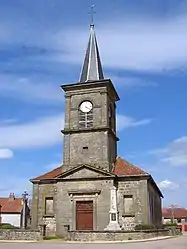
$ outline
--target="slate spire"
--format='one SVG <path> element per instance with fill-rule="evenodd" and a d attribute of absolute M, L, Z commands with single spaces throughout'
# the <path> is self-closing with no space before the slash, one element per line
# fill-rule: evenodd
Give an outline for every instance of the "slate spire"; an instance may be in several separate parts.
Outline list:
<path fill-rule="evenodd" d="M 95 80 L 99 80 L 104 79 L 104 77 L 101 63 L 97 41 L 94 29 L 94 25 L 95 24 L 91 23 L 90 28 L 90 35 L 88 44 L 84 61 L 82 69 L 80 78 L 80 82 L 85 82 Z"/>

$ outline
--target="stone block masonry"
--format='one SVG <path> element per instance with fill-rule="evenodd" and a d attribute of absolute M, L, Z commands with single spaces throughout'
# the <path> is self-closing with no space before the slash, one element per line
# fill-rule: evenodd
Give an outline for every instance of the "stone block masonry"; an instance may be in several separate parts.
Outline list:
<path fill-rule="evenodd" d="M 73 241 L 118 241 L 133 240 L 137 240 L 148 239 L 156 237 L 169 236 L 173 235 L 169 230 L 165 229 L 161 230 L 156 230 L 136 231 L 89 231 L 69 231 L 69 233 L 68 240 Z"/>
<path fill-rule="evenodd" d="M 39 230 L 31 230 L 13 229 L 0 229 L 0 240 L 17 240 L 34 241 L 38 241 L 43 239 L 43 237 Z"/>

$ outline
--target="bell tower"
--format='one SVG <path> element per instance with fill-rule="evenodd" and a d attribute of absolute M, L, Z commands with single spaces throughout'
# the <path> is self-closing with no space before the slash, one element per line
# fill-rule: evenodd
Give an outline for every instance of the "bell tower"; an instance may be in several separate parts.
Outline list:
<path fill-rule="evenodd" d="M 90 36 L 83 65 L 79 82 L 77 83 L 61 86 L 65 93 L 65 124 L 62 133 L 64 134 L 63 157 L 63 168 L 67 170 L 78 165 L 87 164 L 103 169 L 110 172 L 117 155 L 117 143 L 118 139 L 116 135 L 116 106 L 115 102 L 119 100 L 119 97 L 110 79 L 105 79 L 102 68 L 97 41 L 94 29 L 94 24 L 90 24 Z"/>

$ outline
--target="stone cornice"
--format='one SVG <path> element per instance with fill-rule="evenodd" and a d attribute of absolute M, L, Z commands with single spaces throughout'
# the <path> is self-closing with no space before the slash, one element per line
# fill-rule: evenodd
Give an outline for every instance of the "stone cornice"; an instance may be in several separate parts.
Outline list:
<path fill-rule="evenodd" d="M 104 87 L 108 88 L 109 92 L 114 96 L 115 101 L 121 100 L 120 99 L 111 80 L 109 79 L 104 79 L 102 80 L 93 81 L 89 81 L 82 83 L 78 83 L 63 85 L 61 85 L 61 87 L 65 92 L 86 89 L 94 88 L 99 87 Z"/>
<path fill-rule="evenodd" d="M 116 176 L 114 175 L 115 176 L 110 175 L 112 176 L 105 176 L 97 177 L 93 177 L 77 178 L 72 178 L 68 179 L 58 178 L 45 179 L 39 180 L 32 180 L 32 183 L 39 184 L 53 184 L 59 182 L 65 182 L 78 181 L 76 182 L 81 181 L 91 181 L 104 180 L 115 179 Z"/>
<path fill-rule="evenodd" d="M 77 133 L 86 132 L 90 132 L 105 131 L 109 131 L 112 136 L 115 137 L 116 141 L 119 141 L 119 139 L 116 135 L 112 130 L 111 128 L 107 127 L 98 127 L 94 128 L 90 128 L 76 129 L 67 129 L 67 128 L 60 131 L 64 134 L 70 134 Z"/>

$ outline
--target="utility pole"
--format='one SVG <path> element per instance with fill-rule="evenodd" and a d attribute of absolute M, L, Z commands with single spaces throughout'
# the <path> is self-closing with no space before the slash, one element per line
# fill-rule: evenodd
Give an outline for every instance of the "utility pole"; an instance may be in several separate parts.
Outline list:
<path fill-rule="evenodd" d="M 171 213 L 172 215 L 171 222 L 173 225 L 175 217 L 174 210 L 175 206 L 173 204 L 168 207 L 171 208 Z"/>

